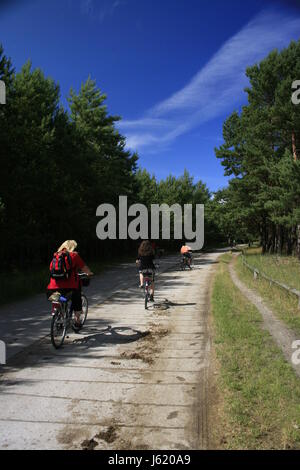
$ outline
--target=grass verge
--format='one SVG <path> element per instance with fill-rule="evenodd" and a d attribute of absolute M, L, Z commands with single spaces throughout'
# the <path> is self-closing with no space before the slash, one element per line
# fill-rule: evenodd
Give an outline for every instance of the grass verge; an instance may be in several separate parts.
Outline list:
<path fill-rule="evenodd" d="M 300 449 L 300 383 L 292 368 L 284 359 L 283 355 L 267 332 L 261 329 L 261 316 L 254 306 L 247 301 L 231 281 L 227 266 L 230 258 L 227 254 L 222 258 L 215 278 L 212 295 L 213 330 L 214 342 L 219 372 L 217 383 L 218 393 L 222 399 L 222 409 L 218 411 L 218 418 L 215 432 L 214 441 L 217 448 L 234 449 Z"/>
<path fill-rule="evenodd" d="M 249 264 L 273 279 L 278 281 L 298 290 L 300 290 L 300 262 L 296 257 L 288 256 L 261 254 L 261 248 L 251 248 L 244 251 L 245 258 Z"/>
<path fill-rule="evenodd" d="M 241 257 L 239 255 L 236 265 L 236 270 L 239 277 L 249 288 L 257 291 L 278 318 L 300 335 L 300 311 L 298 308 L 298 298 L 292 295 L 275 285 L 271 284 L 266 280 L 261 277 L 255 280 L 251 271 L 243 265 Z M 294 285 L 292 284 L 288 274 L 289 266 L 299 265 L 299 261 L 291 258 L 284 257 L 282 261 L 278 261 L 278 267 L 268 258 L 274 258 L 266 255 L 266 259 L 259 255 L 248 255 L 247 260 L 250 265 L 259 269 L 272 278 L 280 281 L 294 287 L 298 281 L 294 279 Z M 300 267 L 298 267 L 299 272 L 297 276 L 300 280 Z"/>

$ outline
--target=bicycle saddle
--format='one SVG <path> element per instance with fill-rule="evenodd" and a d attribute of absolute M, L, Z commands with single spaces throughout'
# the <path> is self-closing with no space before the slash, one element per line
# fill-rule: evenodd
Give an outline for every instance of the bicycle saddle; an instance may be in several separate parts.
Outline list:
<path fill-rule="evenodd" d="M 61 296 L 60 292 L 56 292 L 52 293 L 49 297 L 48 300 L 52 302 L 55 301 L 53 302 L 58 302 L 60 300 L 60 296 Z"/>

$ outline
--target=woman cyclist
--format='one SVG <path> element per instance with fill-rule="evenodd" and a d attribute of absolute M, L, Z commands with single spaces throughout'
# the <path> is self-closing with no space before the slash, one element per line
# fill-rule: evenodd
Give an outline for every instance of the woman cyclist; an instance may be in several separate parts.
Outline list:
<path fill-rule="evenodd" d="M 72 302 L 74 310 L 76 324 L 80 324 L 80 316 L 82 313 L 81 284 L 78 275 L 79 270 L 92 277 L 93 273 L 75 250 L 77 246 L 77 242 L 74 240 L 66 240 L 58 249 L 54 256 L 59 257 L 60 254 L 66 254 L 70 256 L 71 266 L 70 272 L 67 278 L 55 278 L 51 277 L 50 281 L 47 287 L 47 298 L 52 301 L 51 297 L 55 292 L 59 292 L 62 296 L 72 292 Z M 52 270 L 53 266 L 51 262 L 50 267 L 50 271 Z"/>
<path fill-rule="evenodd" d="M 154 282 L 154 273 L 155 269 L 154 260 L 154 254 L 152 246 L 150 240 L 144 240 L 141 244 L 138 251 L 138 257 L 136 261 L 139 271 L 140 279 L 140 283 L 139 287 L 143 289 L 144 280 L 143 271 L 148 271 L 146 270 L 152 271 L 152 282 L 150 290 L 150 300 L 154 302 L 154 291 L 155 287 Z"/>

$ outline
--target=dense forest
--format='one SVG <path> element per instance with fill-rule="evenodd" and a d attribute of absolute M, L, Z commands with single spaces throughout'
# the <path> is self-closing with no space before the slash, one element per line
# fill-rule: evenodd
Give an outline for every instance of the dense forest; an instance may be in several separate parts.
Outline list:
<path fill-rule="evenodd" d="M 274 50 L 260 63 L 248 68 L 246 74 L 249 79 L 249 86 L 246 90 L 249 103 L 239 112 L 235 111 L 225 122 L 223 128 L 224 143 L 216 151 L 216 156 L 220 159 L 225 169 L 225 174 L 232 177 L 227 188 L 215 194 L 215 208 L 219 226 L 234 238 L 246 240 L 260 239 L 264 252 L 275 253 L 300 254 L 300 105 L 292 104 L 292 85 L 295 80 L 300 79 L 300 42 L 292 42 L 289 47 L 281 51 Z"/>
<path fill-rule="evenodd" d="M 139 166 L 138 155 L 127 150 L 125 137 L 120 134 L 116 124 L 120 117 L 110 115 L 105 104 L 106 96 L 89 77 L 77 93 L 71 89 L 68 99 L 68 110 L 61 106 L 59 84 L 44 75 L 40 69 L 33 69 L 29 61 L 17 73 L 0 46 L 0 79 L 6 83 L 6 105 L 0 106 L 0 147 L 1 169 L 0 204 L 0 246 L 1 270 L 37 265 L 46 263 L 57 245 L 67 238 L 77 239 L 83 255 L 90 259 L 100 260 L 136 250 L 136 242 L 131 240 L 98 240 L 96 236 L 96 208 L 103 203 L 113 203 L 117 208 L 119 195 L 127 195 L 129 204 L 137 202 L 149 206 L 154 203 L 205 204 L 205 244 L 214 244 L 229 240 L 248 242 L 260 239 L 264 252 L 277 253 L 300 254 L 300 107 L 292 103 L 292 83 L 300 77 L 300 42 L 292 42 L 289 47 L 281 51 L 274 50 L 263 61 L 248 68 L 246 72 L 250 85 L 246 90 L 248 102 L 240 111 L 234 111 L 226 120 L 223 127 L 224 144 L 214 150 L 225 169 L 225 175 L 232 176 L 227 187 L 212 194 L 202 181 L 195 183 L 187 171 L 180 177 L 169 176 L 160 181 Z M 178 246 L 172 242 L 167 244 L 170 249 Z"/>
<path fill-rule="evenodd" d="M 57 246 L 64 240 L 69 238 L 78 240 L 81 253 L 88 259 L 100 260 L 136 250 L 137 242 L 129 240 L 98 240 L 96 236 L 96 208 L 103 203 L 110 203 L 118 207 L 118 195 L 127 195 L 129 204 L 137 202 L 145 204 L 148 208 L 152 203 L 182 204 L 187 203 L 201 203 L 206 205 L 206 240 L 213 242 L 223 238 L 216 229 L 208 207 L 211 202 L 211 195 L 203 182 L 194 183 L 187 171 L 179 178 L 170 176 L 160 181 L 138 166 L 138 155 L 127 150 L 125 138 L 118 132 L 116 124 L 120 117 L 109 115 L 105 102 L 106 96 L 97 87 L 95 82 L 89 77 L 77 94 L 72 88 L 68 98 L 68 111 L 61 106 L 59 85 L 53 79 L 45 77 L 40 69 L 33 69 L 28 61 L 17 74 L 1 47 L 0 52 L 0 79 L 6 83 L 6 105 L 0 106 L 0 147 L 1 169 L 0 204 L 0 246 L 1 270 L 24 268 L 46 263 Z"/>

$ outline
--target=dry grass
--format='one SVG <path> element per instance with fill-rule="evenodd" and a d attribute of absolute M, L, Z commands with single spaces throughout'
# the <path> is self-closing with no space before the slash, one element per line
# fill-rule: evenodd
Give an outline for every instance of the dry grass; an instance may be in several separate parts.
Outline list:
<path fill-rule="evenodd" d="M 291 256 L 269 255 L 268 254 L 264 255 L 261 254 L 261 248 L 254 248 L 246 250 L 244 253 L 247 262 L 273 279 L 285 284 L 300 291 L 300 261 L 295 257 Z"/>

